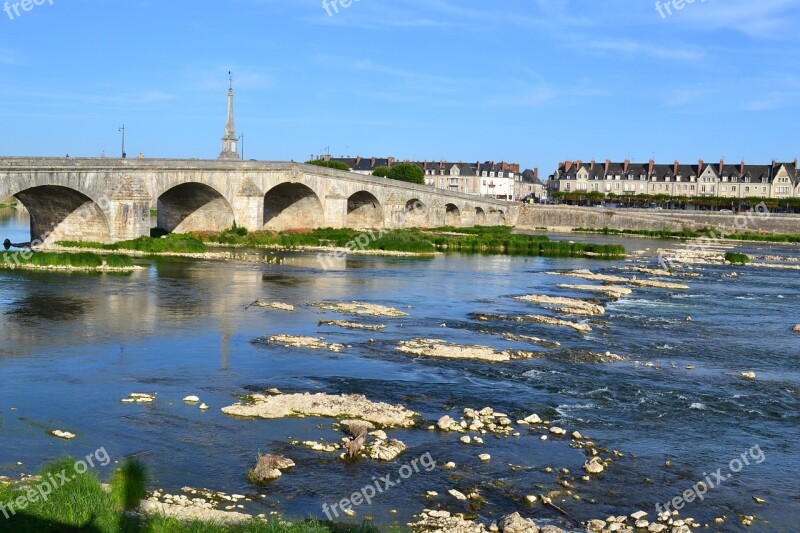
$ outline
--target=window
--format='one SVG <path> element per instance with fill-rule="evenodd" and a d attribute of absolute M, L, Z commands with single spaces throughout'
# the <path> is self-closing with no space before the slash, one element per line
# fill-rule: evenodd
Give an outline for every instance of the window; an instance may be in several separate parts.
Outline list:
<path fill-rule="evenodd" d="M 721 186 L 721 192 L 727 192 L 727 186 Z"/>

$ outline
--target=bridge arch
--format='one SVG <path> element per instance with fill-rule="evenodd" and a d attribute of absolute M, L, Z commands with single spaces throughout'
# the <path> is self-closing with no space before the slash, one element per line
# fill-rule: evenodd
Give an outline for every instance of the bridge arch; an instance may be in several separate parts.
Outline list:
<path fill-rule="evenodd" d="M 428 210 L 427 205 L 417 198 L 412 199 L 407 201 L 404 210 L 405 217 L 403 226 L 409 228 L 416 228 L 427 227 L 429 224 Z"/>
<path fill-rule="evenodd" d="M 102 206 L 86 194 L 70 187 L 55 185 L 40 185 L 27 188 L 13 194 L 28 211 L 30 215 L 31 241 L 40 241 L 47 245 L 64 240 L 84 240 L 105 243 L 111 242 L 110 227 L 104 208 L 108 210 L 108 199 L 101 199 Z"/>
<path fill-rule="evenodd" d="M 455 226 L 457 227 L 461 225 L 461 212 L 458 206 L 452 203 L 448 203 L 445 207 L 445 217 L 446 225 L 451 226 Z"/>
<path fill-rule="evenodd" d="M 487 225 L 487 217 L 485 211 L 480 207 L 475 207 L 475 220 L 474 224 L 477 226 L 483 226 Z"/>
<path fill-rule="evenodd" d="M 350 196 L 347 203 L 347 228 L 379 228 L 384 226 L 384 210 L 379 200 L 372 193 L 365 191 L 359 191 Z"/>
<path fill-rule="evenodd" d="M 157 199 L 157 224 L 158 228 L 169 233 L 187 233 L 197 231 L 222 231 L 232 226 L 234 221 L 234 215 L 232 207 L 222 194 L 209 185 L 197 182 L 190 182 L 175 186 L 162 193 Z"/>
<path fill-rule="evenodd" d="M 324 226 L 325 218 L 323 204 L 312 188 L 300 183 L 287 183 L 278 184 L 266 193 L 264 203 L 264 228 L 277 231 L 318 228 Z"/>

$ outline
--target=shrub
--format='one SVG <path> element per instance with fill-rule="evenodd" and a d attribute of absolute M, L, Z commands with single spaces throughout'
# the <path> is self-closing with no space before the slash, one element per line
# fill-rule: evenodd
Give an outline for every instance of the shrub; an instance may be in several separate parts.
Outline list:
<path fill-rule="evenodd" d="M 349 172 L 350 168 L 344 163 L 339 161 L 327 161 L 323 159 L 317 160 L 311 160 L 306 162 L 306 164 L 337 170 L 345 171 Z"/>
<path fill-rule="evenodd" d="M 372 174 L 374 176 L 379 177 L 383 177 L 385 178 L 389 176 L 390 171 L 389 167 L 384 166 L 380 166 L 375 168 Z"/>
<path fill-rule="evenodd" d="M 411 163 L 401 163 L 394 166 L 390 169 L 387 177 L 391 179 L 422 185 L 424 184 L 424 171 L 418 166 Z"/>
<path fill-rule="evenodd" d="M 113 500 L 118 507 L 127 511 L 131 511 L 137 508 L 146 495 L 148 475 L 146 466 L 140 461 L 136 459 L 126 459 L 123 465 L 115 471 L 111 479 L 111 495 Z"/>
<path fill-rule="evenodd" d="M 747 255 L 739 253 L 727 252 L 725 255 L 725 260 L 730 263 L 733 264 L 745 265 L 745 264 L 749 263 L 750 259 Z"/>

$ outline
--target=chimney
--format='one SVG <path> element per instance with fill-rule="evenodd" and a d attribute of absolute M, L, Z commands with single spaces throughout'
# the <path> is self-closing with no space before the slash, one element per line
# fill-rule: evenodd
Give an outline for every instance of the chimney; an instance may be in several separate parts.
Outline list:
<path fill-rule="evenodd" d="M 428 168 L 428 164 L 427 159 L 426 159 L 423 164 L 423 167 L 426 171 Z"/>
<path fill-rule="evenodd" d="M 743 175 L 744 175 L 745 171 L 745 162 L 744 158 L 741 162 L 740 170 L 740 174 Z"/>
<path fill-rule="evenodd" d="M 509 165 L 509 169 L 514 172 L 518 174 L 520 173 L 520 166 L 518 163 L 514 163 Z"/>
<path fill-rule="evenodd" d="M 698 176 L 699 176 L 703 173 L 704 167 L 704 163 L 703 159 L 700 159 L 698 165 Z"/>
<path fill-rule="evenodd" d="M 772 162 L 772 168 L 773 174 L 774 174 L 777 164 L 776 160 L 773 159 Z"/>
<path fill-rule="evenodd" d="M 565 161 L 564 166 L 564 171 L 567 172 L 571 169 L 572 165 L 572 162 L 570 161 Z"/>
<path fill-rule="evenodd" d="M 673 175 L 676 176 L 678 175 L 679 161 L 675 159 L 674 164 Z"/>
<path fill-rule="evenodd" d="M 575 164 L 576 164 L 576 169 L 579 170 L 582 164 L 582 162 L 581 160 L 577 160 Z"/>
<path fill-rule="evenodd" d="M 610 167 L 611 161 L 608 159 L 606 159 L 605 162 L 605 174 L 608 174 Z"/>
<path fill-rule="evenodd" d="M 376 159 L 377 158 L 373 157 L 371 159 L 371 168 L 375 168 L 376 163 Z"/>
<path fill-rule="evenodd" d="M 534 169 L 534 178 L 537 179 L 539 178 L 539 169 L 540 168 L 536 167 Z"/>
<path fill-rule="evenodd" d="M 652 175 L 654 170 L 654 166 L 655 164 L 653 159 L 651 159 L 650 161 L 649 159 L 648 174 L 651 175 Z"/>
<path fill-rule="evenodd" d="M 594 169 L 596 162 L 594 159 L 592 160 L 591 161 L 591 170 L 595 170 Z"/>
<path fill-rule="evenodd" d="M 723 171 L 725 165 L 724 160 L 725 159 L 721 159 L 720 161 L 719 170 L 719 174 L 721 175 Z"/>
<path fill-rule="evenodd" d="M 357 156 L 356 159 L 356 166 L 358 166 L 362 160 L 363 159 L 359 156 Z"/>
<path fill-rule="evenodd" d="M 394 164 L 395 160 L 395 158 L 393 157 L 388 157 L 387 161 L 388 163 L 388 167 L 390 167 Z"/>
<path fill-rule="evenodd" d="M 501 162 L 501 171 L 505 172 L 507 169 L 507 164 L 505 162 Z"/>
<path fill-rule="evenodd" d="M 624 162 L 624 173 L 627 173 L 630 165 L 630 160 L 628 159 L 627 158 Z"/>
<path fill-rule="evenodd" d="M 794 165 L 796 171 L 797 170 L 798 164 L 798 160 L 797 157 L 794 161 Z"/>

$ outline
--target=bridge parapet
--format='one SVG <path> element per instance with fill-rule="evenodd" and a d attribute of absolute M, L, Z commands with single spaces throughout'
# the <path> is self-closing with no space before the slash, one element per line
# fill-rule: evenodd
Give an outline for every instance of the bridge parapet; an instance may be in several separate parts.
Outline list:
<path fill-rule="evenodd" d="M 55 239 L 116 241 L 150 234 L 150 209 L 158 212 L 158 226 L 168 231 L 181 232 L 226 229 L 234 222 L 252 231 L 265 229 L 282 230 L 328 227 L 381 228 L 515 224 L 519 211 L 518 204 L 381 178 L 291 162 L 231 161 L 172 159 L 125 159 L 37 158 L 0 158 L 0 197 L 15 196 L 32 212 L 32 238 L 46 237 L 49 243 Z"/>

